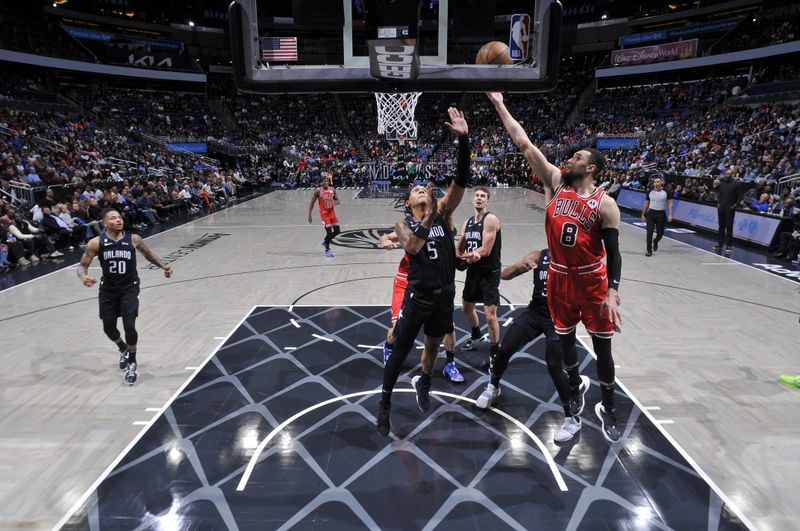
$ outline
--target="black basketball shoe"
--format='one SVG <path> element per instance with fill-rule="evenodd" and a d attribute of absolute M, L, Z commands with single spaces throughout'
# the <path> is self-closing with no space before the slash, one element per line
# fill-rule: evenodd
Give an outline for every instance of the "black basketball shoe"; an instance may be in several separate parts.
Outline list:
<path fill-rule="evenodd" d="M 127 365 L 127 369 L 124 377 L 125 381 L 128 385 L 132 385 L 136 382 L 137 378 L 137 362 L 132 362 Z"/>
<path fill-rule="evenodd" d="M 378 433 L 383 436 L 388 436 L 390 432 L 390 403 L 383 404 L 382 400 L 379 404 L 376 426 Z"/>
<path fill-rule="evenodd" d="M 119 366 L 120 370 L 124 370 L 128 368 L 130 354 L 126 347 L 124 350 L 120 350 Z"/>

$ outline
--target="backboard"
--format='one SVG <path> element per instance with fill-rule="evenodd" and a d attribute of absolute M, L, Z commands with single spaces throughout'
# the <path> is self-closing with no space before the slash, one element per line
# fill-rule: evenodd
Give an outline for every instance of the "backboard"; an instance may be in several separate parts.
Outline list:
<path fill-rule="evenodd" d="M 560 58 L 560 31 L 562 8 L 557 0 L 321 0 L 234 0 L 229 7 L 230 29 L 236 84 L 241 91 L 262 93 L 431 92 L 483 92 L 489 90 L 512 92 L 545 92 L 555 88 Z M 417 71 L 413 79 L 391 79 L 375 77 L 375 60 L 371 69 L 370 50 L 375 50 L 375 38 L 396 37 L 396 42 L 413 43 Z M 516 61 L 508 65 L 475 65 L 475 55 L 482 45 L 492 40 L 509 44 Z M 386 13 L 395 3 L 410 2 L 416 11 L 412 20 Z M 381 18 L 376 24 L 376 5 Z"/>

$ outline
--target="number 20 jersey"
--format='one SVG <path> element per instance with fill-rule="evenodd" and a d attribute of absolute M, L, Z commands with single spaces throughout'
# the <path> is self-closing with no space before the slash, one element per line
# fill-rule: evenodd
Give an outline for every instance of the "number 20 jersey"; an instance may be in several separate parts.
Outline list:
<path fill-rule="evenodd" d="M 562 185 L 556 190 L 553 198 L 546 208 L 545 230 L 552 262 L 561 266 L 572 267 L 590 266 L 598 263 L 606 256 L 602 236 L 602 223 L 599 210 L 605 191 L 598 188 L 588 197 L 580 197 L 572 187 Z"/>
<path fill-rule="evenodd" d="M 133 244 L 132 234 L 126 230 L 119 240 L 114 240 L 104 231 L 99 237 L 99 246 L 98 257 L 102 270 L 101 288 L 108 289 L 121 289 L 137 284 L 139 280 L 136 261 L 136 251 Z"/>

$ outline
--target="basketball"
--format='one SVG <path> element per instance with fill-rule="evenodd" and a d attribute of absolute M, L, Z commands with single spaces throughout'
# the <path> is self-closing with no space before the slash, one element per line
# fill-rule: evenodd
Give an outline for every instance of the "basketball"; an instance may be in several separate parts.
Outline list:
<path fill-rule="evenodd" d="M 493 64 L 498 65 L 507 64 L 511 64 L 512 60 L 509 56 L 509 49 L 507 44 L 497 41 L 491 41 L 481 47 L 476 56 L 476 64 Z"/>

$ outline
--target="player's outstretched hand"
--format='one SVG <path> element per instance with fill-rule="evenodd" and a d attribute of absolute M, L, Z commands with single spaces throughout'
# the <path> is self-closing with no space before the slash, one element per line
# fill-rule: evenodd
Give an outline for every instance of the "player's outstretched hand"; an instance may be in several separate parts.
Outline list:
<path fill-rule="evenodd" d="M 82 280 L 83 284 L 87 287 L 91 287 L 97 282 L 96 278 L 89 275 L 86 275 Z"/>
<path fill-rule="evenodd" d="M 468 133 L 468 126 L 464 116 L 464 113 L 453 107 L 449 107 L 448 112 L 449 122 L 445 122 L 445 124 L 452 133 L 457 136 L 466 136 Z"/>
<path fill-rule="evenodd" d="M 613 323 L 615 331 L 619 332 L 621 331 L 621 327 L 624 323 L 619 308 L 621 301 L 617 291 L 613 289 L 609 289 L 605 298 L 601 306 L 601 312 L 606 312 L 608 317 Z"/>
<path fill-rule="evenodd" d="M 171 277 L 173 272 L 171 266 L 167 265 L 164 269 L 164 273 L 163 273 L 166 278 L 170 278 Z"/>
<path fill-rule="evenodd" d="M 487 92 L 485 93 L 489 100 L 495 105 L 502 104 L 503 102 L 503 96 L 501 92 Z"/>

